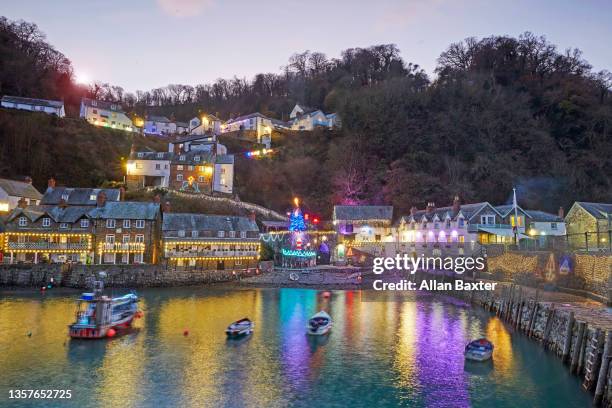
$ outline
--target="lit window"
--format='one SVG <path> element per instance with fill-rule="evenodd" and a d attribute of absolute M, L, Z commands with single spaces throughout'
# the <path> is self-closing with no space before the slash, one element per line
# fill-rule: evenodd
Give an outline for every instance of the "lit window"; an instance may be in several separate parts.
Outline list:
<path fill-rule="evenodd" d="M 137 228 L 141 229 L 145 227 L 145 221 L 143 220 L 136 220 L 136 228 Z"/>
<path fill-rule="evenodd" d="M 199 182 L 203 182 L 205 181 L 205 177 L 203 176 L 199 176 L 198 179 Z"/>
<path fill-rule="evenodd" d="M 177 181 L 183 181 L 183 174 L 177 174 Z"/>
<path fill-rule="evenodd" d="M 189 165 L 188 168 L 189 171 L 193 171 L 194 170 L 194 166 L 193 165 Z"/>
<path fill-rule="evenodd" d="M 177 165 L 177 171 L 182 171 L 183 169 L 183 165 Z"/>
<path fill-rule="evenodd" d="M 144 153 L 142 152 L 140 152 L 136 155 L 140 158 L 142 158 L 144 155 Z"/>
<path fill-rule="evenodd" d="M 109 228 L 115 228 L 116 224 L 115 219 L 107 219 L 106 223 L 106 227 Z"/>
<path fill-rule="evenodd" d="M 200 160 L 200 156 L 194 156 L 194 161 L 199 162 Z"/>
<path fill-rule="evenodd" d="M 0 212 L 8 212 L 9 210 L 9 204 L 7 202 L 3 202 L 1 203 L 0 204 Z"/>
<path fill-rule="evenodd" d="M 60 223 L 60 229 L 66 229 L 68 228 L 68 224 L 66 223 Z"/>
<path fill-rule="evenodd" d="M 45 227 L 50 227 L 51 223 L 51 222 L 50 218 L 43 218 L 42 222 L 42 226 Z"/>
<path fill-rule="evenodd" d="M 27 218 L 25 217 L 20 217 L 18 221 L 18 225 L 24 227 L 22 226 L 27 226 Z"/>
<path fill-rule="evenodd" d="M 83 228 L 88 228 L 89 226 L 89 220 L 87 219 L 81 219 L 80 224 L 82 229 Z"/>
<path fill-rule="evenodd" d="M 68 201 L 69 197 L 69 195 L 67 194 L 62 194 L 61 199 L 65 201 Z"/>
<path fill-rule="evenodd" d="M 131 221 L 129 219 L 125 219 L 124 221 L 123 219 L 123 228 L 131 228 Z"/>
<path fill-rule="evenodd" d="M 225 231 L 218 231 L 218 237 L 220 238 L 224 238 L 225 236 Z"/>

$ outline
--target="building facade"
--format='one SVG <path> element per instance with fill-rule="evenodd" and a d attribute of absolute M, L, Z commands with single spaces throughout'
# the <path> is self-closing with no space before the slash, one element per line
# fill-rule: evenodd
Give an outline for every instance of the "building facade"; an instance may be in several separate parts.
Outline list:
<path fill-rule="evenodd" d="M 37 112 L 41 112 L 57 116 L 58 117 L 65 117 L 65 112 L 64 103 L 60 101 L 49 100 L 19 97 L 5 95 L 2 98 L 0 103 L 3 108 L 12 109 L 24 110 Z"/>
<path fill-rule="evenodd" d="M 172 213 L 164 214 L 162 230 L 164 256 L 172 265 L 194 267 L 208 270 L 247 269 L 257 267 L 260 252 L 259 231 L 254 219 L 243 217 L 215 215 Z"/>
<path fill-rule="evenodd" d="M 146 117 L 144 124 L 144 134 L 151 134 L 161 136 L 167 136 L 172 135 L 177 133 L 177 126 L 176 122 L 172 121 L 164 116 L 158 116 L 150 115 Z"/>
<path fill-rule="evenodd" d="M 361 243 L 373 243 L 390 241 L 393 239 L 392 230 L 392 226 L 393 206 L 387 206 L 349 205 L 336 205 L 333 210 L 333 225 L 339 237 L 339 242 L 348 242 L 356 244 Z"/>
<path fill-rule="evenodd" d="M 575 249 L 596 250 L 612 250 L 612 204 L 605 203 L 575 202 L 569 210 L 565 218 L 568 241 Z"/>
<path fill-rule="evenodd" d="M 222 133 L 232 132 L 244 130 L 255 132 L 257 143 L 262 143 L 262 138 L 265 135 L 269 135 L 272 133 L 273 125 L 272 120 L 261 113 L 257 112 L 248 115 L 240 116 L 236 118 L 228 120 L 221 128 Z"/>
<path fill-rule="evenodd" d="M 335 113 L 330 114 L 326 114 L 321 110 L 308 107 L 300 104 L 296 104 L 290 114 L 291 130 L 311 131 L 317 127 L 332 128 L 339 125 L 339 122 Z"/>
<path fill-rule="evenodd" d="M 150 151 L 142 152 L 138 152 L 132 151 L 128 160 L 126 167 L 126 183 L 129 189 L 137 189 L 147 187 L 153 187 L 168 188 L 170 184 L 170 165 L 173 155 L 171 152 L 154 152 Z"/>
<path fill-rule="evenodd" d="M 125 113 L 120 105 L 116 103 L 96 100 L 86 98 L 82 98 L 80 108 L 80 117 L 85 119 L 87 122 L 96 126 L 100 126 L 127 131 L 135 131 L 134 125 L 129 117 Z"/>
<path fill-rule="evenodd" d="M 219 135 L 221 132 L 221 120 L 217 117 L 213 115 L 209 114 L 204 114 L 199 117 L 195 117 L 190 120 L 189 123 L 188 133 L 194 135 L 199 135 L 210 134 Z"/>

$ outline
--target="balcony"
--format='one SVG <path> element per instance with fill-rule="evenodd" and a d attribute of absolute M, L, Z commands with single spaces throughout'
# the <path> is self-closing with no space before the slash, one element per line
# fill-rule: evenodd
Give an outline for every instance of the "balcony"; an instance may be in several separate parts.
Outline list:
<path fill-rule="evenodd" d="M 140 242 L 136 243 L 137 242 L 125 243 L 108 243 L 104 242 L 99 244 L 98 248 L 100 252 L 116 253 L 137 252 L 144 252 L 145 248 L 145 244 Z"/>
<path fill-rule="evenodd" d="M 473 232 L 471 233 L 477 232 L 481 229 L 492 230 L 498 230 L 502 231 L 507 230 L 512 230 L 512 226 L 509 224 L 469 224 L 468 227 L 468 232 Z M 519 230 L 524 230 L 524 228 L 520 226 Z"/>
<path fill-rule="evenodd" d="M 48 251 L 87 251 L 90 249 L 88 243 L 61 243 L 39 242 L 10 242 L 6 242 L 6 249 L 9 251 L 39 251 L 43 252 Z"/>
<path fill-rule="evenodd" d="M 165 250 L 165 258 L 223 258 L 246 257 L 258 257 L 258 251 L 220 251 L 206 250 L 198 251 L 188 250 L 184 251 L 172 250 Z"/>

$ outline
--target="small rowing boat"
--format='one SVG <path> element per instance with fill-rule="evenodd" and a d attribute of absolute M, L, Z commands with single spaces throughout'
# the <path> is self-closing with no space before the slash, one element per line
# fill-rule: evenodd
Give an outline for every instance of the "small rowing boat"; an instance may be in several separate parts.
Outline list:
<path fill-rule="evenodd" d="M 478 361 L 484 361 L 489 360 L 492 356 L 494 346 L 488 339 L 482 338 L 473 341 L 467 344 L 465 348 L 464 355 L 467 360 Z"/>
<path fill-rule="evenodd" d="M 255 324 L 251 320 L 247 318 L 242 319 L 232 323 L 228 327 L 225 331 L 228 337 L 239 337 L 249 335 L 253 332 Z"/>
<path fill-rule="evenodd" d="M 307 333 L 311 335 L 325 335 L 331 330 L 332 326 L 332 320 L 330 316 L 325 311 L 321 311 L 317 313 L 309 320 L 307 328 Z"/>

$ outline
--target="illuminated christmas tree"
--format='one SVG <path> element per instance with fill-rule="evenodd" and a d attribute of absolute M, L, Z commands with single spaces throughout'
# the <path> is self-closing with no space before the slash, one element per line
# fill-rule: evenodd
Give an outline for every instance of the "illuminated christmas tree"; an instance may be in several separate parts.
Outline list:
<path fill-rule="evenodd" d="M 306 226 L 303 213 L 299 207 L 299 201 L 296 197 L 294 200 L 295 205 L 295 209 L 291 212 L 290 217 L 290 223 L 289 230 L 293 232 L 298 232 L 306 230 Z"/>

